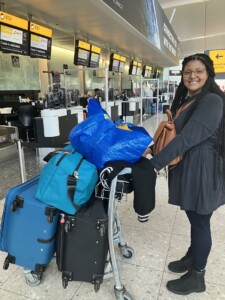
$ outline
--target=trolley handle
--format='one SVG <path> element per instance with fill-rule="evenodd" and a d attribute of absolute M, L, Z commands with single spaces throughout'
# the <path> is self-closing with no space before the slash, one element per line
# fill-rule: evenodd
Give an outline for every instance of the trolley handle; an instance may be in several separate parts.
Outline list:
<path fill-rule="evenodd" d="M 20 172 L 21 177 L 21 181 L 23 184 L 26 180 L 26 176 L 25 163 L 24 154 L 24 150 L 22 146 L 22 140 L 20 139 L 14 139 L 14 141 L 17 145 L 19 158 Z"/>

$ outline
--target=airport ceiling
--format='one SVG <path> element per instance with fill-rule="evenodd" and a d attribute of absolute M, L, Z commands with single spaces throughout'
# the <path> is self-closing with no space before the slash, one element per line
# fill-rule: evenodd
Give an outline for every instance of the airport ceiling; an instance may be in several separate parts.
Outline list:
<path fill-rule="evenodd" d="M 225 0 L 158 0 L 172 26 L 180 41 L 182 52 L 182 57 L 199 52 L 203 52 L 207 50 L 212 50 L 225 49 Z"/>
<path fill-rule="evenodd" d="M 136 31 L 124 20 L 110 9 L 100 0 L 40 0 L 36 1 L 32 0 L 0 0 L 1 9 L 8 13 L 23 18 L 30 19 L 39 24 L 53 29 L 53 45 L 59 47 L 74 51 L 74 38 L 83 38 L 92 43 L 98 46 L 110 49 L 146 62 L 152 62 L 155 66 L 165 67 L 174 66 L 174 62 L 167 55 L 163 54 L 155 47 L 151 45 L 147 39 Z M 213 49 L 225 49 L 225 0 L 159 0 L 159 2 L 178 37 L 181 43 L 181 58 L 187 55 Z"/>

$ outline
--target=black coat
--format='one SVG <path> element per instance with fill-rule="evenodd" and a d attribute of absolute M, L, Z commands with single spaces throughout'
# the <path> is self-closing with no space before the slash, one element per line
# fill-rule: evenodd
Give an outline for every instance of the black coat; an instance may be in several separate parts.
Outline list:
<path fill-rule="evenodd" d="M 109 180 L 109 185 L 113 178 L 116 177 L 121 170 L 126 167 L 131 167 L 131 172 L 132 186 L 134 193 L 134 200 L 133 205 L 135 212 L 139 215 L 143 216 L 149 214 L 155 207 L 155 192 L 156 178 L 156 174 L 152 165 L 149 159 L 142 157 L 138 162 L 132 165 L 122 161 L 118 161 L 110 162 L 105 165 L 105 168 L 111 167 L 112 169 L 111 173 L 106 173 L 108 182 Z"/>
<path fill-rule="evenodd" d="M 225 195 L 223 187 L 223 178 L 222 173 L 223 161 L 214 147 L 217 142 L 218 130 L 221 121 L 223 110 L 223 103 L 221 98 L 215 94 L 209 93 L 201 99 L 199 105 L 183 128 L 186 115 L 191 106 L 184 110 L 175 121 L 175 125 L 177 133 L 176 138 L 169 143 L 158 155 L 151 159 L 153 166 L 158 170 L 162 169 L 171 161 L 179 155 L 184 154 L 183 159 L 179 165 L 169 171 L 169 203 L 179 205 L 182 210 L 189 210 L 194 211 L 200 214 L 208 214 L 212 212 L 225 202 Z"/>

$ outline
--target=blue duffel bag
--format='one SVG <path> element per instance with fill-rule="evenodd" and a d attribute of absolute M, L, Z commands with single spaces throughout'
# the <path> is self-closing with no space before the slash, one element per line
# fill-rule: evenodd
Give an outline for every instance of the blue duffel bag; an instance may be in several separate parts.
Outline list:
<path fill-rule="evenodd" d="M 85 159 L 85 158 L 70 146 L 63 149 L 51 158 L 41 171 L 38 183 L 37 191 L 35 197 L 39 200 L 60 210 L 69 214 L 75 214 L 80 209 L 87 204 L 93 192 L 98 181 L 98 173 L 96 167 Z"/>

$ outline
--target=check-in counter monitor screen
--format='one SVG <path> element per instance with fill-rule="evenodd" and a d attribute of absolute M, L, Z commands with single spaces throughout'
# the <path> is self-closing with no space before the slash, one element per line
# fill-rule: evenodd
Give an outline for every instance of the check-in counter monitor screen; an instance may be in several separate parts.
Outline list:
<path fill-rule="evenodd" d="M 146 78 L 150 78 L 151 76 L 151 67 L 145 66 L 144 66 L 142 74 L 142 76 Z"/>
<path fill-rule="evenodd" d="M 77 40 L 76 41 L 75 47 L 74 64 L 76 65 L 80 65 L 88 67 L 89 66 L 90 52 L 90 44 Z"/>
<path fill-rule="evenodd" d="M 136 75 L 141 75 L 141 70 L 142 72 L 141 68 L 142 67 L 137 67 Z"/>
<path fill-rule="evenodd" d="M 120 56 L 120 55 L 113 53 L 110 56 L 109 72 L 110 71 L 119 72 Z"/>
<path fill-rule="evenodd" d="M 125 62 L 120 61 L 119 66 L 119 72 L 123 73 L 125 68 Z"/>
<path fill-rule="evenodd" d="M 155 68 L 153 78 L 158 79 L 160 76 L 160 70 L 156 69 Z"/>
<path fill-rule="evenodd" d="M 136 65 L 132 62 L 131 61 L 129 71 L 129 75 L 136 75 L 137 73 L 137 65 Z"/>
<path fill-rule="evenodd" d="M 90 61 L 89 65 L 90 67 L 94 67 L 98 68 L 99 66 L 100 54 L 93 52 L 91 52 L 90 55 Z"/>
<path fill-rule="evenodd" d="M 0 25 L 0 51 L 4 52 L 5 53 L 14 53 L 22 55 L 29 55 L 29 40 L 28 31 L 26 30 L 15 28 L 7 25 L 1 24 Z"/>
<path fill-rule="evenodd" d="M 38 35 L 32 33 L 31 35 L 30 33 L 30 56 L 34 58 L 38 58 L 49 59 L 51 58 L 51 46 L 52 42 L 51 38 L 46 37 Z"/>

